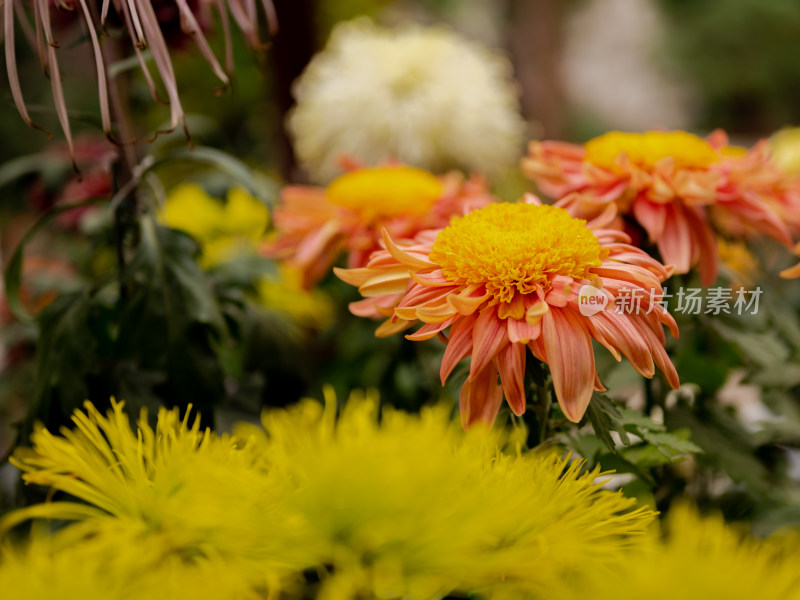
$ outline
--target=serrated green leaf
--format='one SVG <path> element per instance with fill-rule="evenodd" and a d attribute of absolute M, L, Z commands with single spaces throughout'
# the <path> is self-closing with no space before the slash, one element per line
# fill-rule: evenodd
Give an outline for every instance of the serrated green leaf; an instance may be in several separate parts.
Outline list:
<path fill-rule="evenodd" d="M 639 460 L 646 462 L 648 466 L 655 466 L 674 459 L 683 454 L 701 452 L 700 448 L 688 440 L 688 431 L 680 432 L 668 432 L 663 424 L 658 423 L 640 412 L 626 407 L 616 405 L 607 397 L 596 394 L 591 403 L 587 414 L 598 438 L 613 452 L 618 452 L 610 432 L 616 432 L 625 446 L 632 447 L 623 450 L 633 463 Z M 644 443 L 633 446 L 628 433 L 642 439 Z M 656 459 L 652 452 L 658 453 L 662 456 Z"/>
<path fill-rule="evenodd" d="M 639 444 L 632 447 L 623 449 L 620 454 L 629 462 L 643 468 L 651 468 L 663 465 L 672 462 L 672 458 L 667 454 L 655 446 L 650 444 Z"/>
<path fill-rule="evenodd" d="M 579 434 L 569 438 L 568 446 L 577 454 L 581 457 L 589 461 L 589 467 L 593 466 L 599 456 L 607 448 L 598 436 L 589 434 Z"/>
<path fill-rule="evenodd" d="M 670 433 L 660 431 L 652 432 L 654 431 L 640 430 L 641 437 L 647 442 L 656 448 L 668 458 L 671 459 L 683 454 L 699 453 L 703 452 L 701 448 L 687 439 L 683 439 L 674 432 Z M 688 435 L 688 430 L 682 430 Z"/>
<path fill-rule="evenodd" d="M 624 424 L 625 429 L 630 432 L 639 435 L 639 431 L 665 431 L 665 426 L 656 422 L 651 418 L 638 411 L 625 407 L 619 407 L 620 418 L 620 422 Z"/>
<path fill-rule="evenodd" d="M 136 393 L 143 392 L 142 401 L 152 403 L 154 398 L 168 398 L 170 403 L 183 407 L 192 402 L 210 424 L 213 417 L 213 405 L 224 397 L 223 373 L 217 353 L 217 340 L 228 335 L 227 327 L 209 280 L 196 261 L 197 245 L 188 235 L 156 224 L 152 218 L 144 218 L 141 223 L 140 244 L 123 274 L 123 283 L 128 294 L 119 309 L 115 354 L 120 361 L 130 363 L 141 373 L 164 373 L 168 377 L 162 382 L 153 382 L 152 395 L 145 389 L 132 389 Z"/>

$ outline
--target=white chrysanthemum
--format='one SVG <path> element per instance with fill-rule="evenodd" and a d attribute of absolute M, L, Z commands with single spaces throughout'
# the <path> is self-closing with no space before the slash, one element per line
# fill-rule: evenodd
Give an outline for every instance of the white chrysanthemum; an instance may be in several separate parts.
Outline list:
<path fill-rule="evenodd" d="M 326 49 L 312 60 L 294 88 L 297 106 L 289 118 L 288 127 L 295 140 L 296 154 L 315 180 L 325 182 L 340 174 L 339 157 L 349 156 L 369 166 L 391 158 L 438 172 L 455 167 L 490 174 L 517 162 L 526 127 L 519 113 L 516 87 L 511 78 L 511 65 L 505 58 L 442 28 L 413 27 L 402 30 L 382 29 L 365 19 L 341 24 L 334 29 Z"/>

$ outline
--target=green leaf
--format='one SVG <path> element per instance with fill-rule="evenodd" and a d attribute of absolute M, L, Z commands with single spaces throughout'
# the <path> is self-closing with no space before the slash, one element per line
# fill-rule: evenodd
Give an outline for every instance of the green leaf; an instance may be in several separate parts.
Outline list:
<path fill-rule="evenodd" d="M 34 318 L 27 310 L 21 301 L 20 292 L 22 284 L 22 273 L 24 261 L 24 252 L 27 245 L 41 228 L 46 225 L 56 217 L 61 214 L 71 210 L 108 201 L 106 198 L 93 198 L 88 200 L 67 205 L 56 206 L 44 213 L 25 234 L 10 258 L 4 274 L 4 282 L 6 298 L 9 309 L 17 320 L 23 323 L 29 324 L 33 322 Z"/>
<path fill-rule="evenodd" d="M 790 350 L 774 331 L 763 332 L 743 331 L 735 329 L 719 321 L 710 321 L 712 326 L 723 338 L 737 346 L 742 353 L 760 366 L 767 367 L 785 362 L 790 354 Z"/>
<path fill-rule="evenodd" d="M 629 445 L 630 441 L 622 423 L 623 416 L 618 406 L 612 400 L 595 392 L 587 410 L 587 415 L 597 436 L 606 446 L 612 452 L 616 452 L 616 444 L 611 435 L 612 430 L 618 434 L 623 444 Z"/>
<path fill-rule="evenodd" d="M 608 398 L 596 393 L 591 402 L 587 413 L 597 436 L 611 452 L 616 453 L 618 449 L 610 432 L 616 432 L 623 444 L 632 448 L 623 451 L 627 459 L 636 464 L 641 460 L 646 464 L 640 466 L 654 466 L 671 461 L 685 454 L 701 452 L 701 448 L 689 441 L 688 430 L 668 432 L 666 427 L 640 412 L 623 406 L 618 406 Z M 628 433 L 642 439 L 641 443 L 634 443 Z M 654 456 L 654 452 L 660 454 L 660 457 Z"/>
<path fill-rule="evenodd" d="M 58 175 L 70 169 L 64 164 L 60 164 L 41 153 L 22 156 L 6 162 L 0 168 L 0 187 L 5 186 L 22 177 L 36 173 L 46 180 L 54 179 Z"/>
<path fill-rule="evenodd" d="M 149 174 L 161 168 L 175 162 L 196 162 L 206 164 L 216 168 L 228 174 L 252 194 L 271 208 L 275 205 L 280 186 L 272 179 L 256 172 L 248 167 L 245 163 L 226 153 L 210 147 L 197 147 L 193 148 L 183 148 L 156 159 L 146 159 L 137 170 L 135 178 L 115 194 L 110 204 L 115 207 L 134 191 L 141 181 Z"/>
<path fill-rule="evenodd" d="M 192 238 L 183 232 L 158 225 L 150 217 L 141 221 L 141 239 L 135 255 L 126 267 L 123 279 L 126 285 L 133 284 L 133 295 L 123 307 L 124 313 L 135 313 L 139 311 L 158 316 L 166 330 L 169 338 L 173 342 L 178 341 L 183 330 L 192 322 L 204 323 L 221 330 L 225 327 L 209 281 L 196 261 L 198 247 Z"/>
<path fill-rule="evenodd" d="M 568 446 L 579 455 L 589 461 L 589 467 L 593 466 L 599 457 L 604 451 L 607 448 L 597 435 L 587 434 L 580 434 L 569 437 Z"/>
<path fill-rule="evenodd" d="M 151 378 L 149 391 L 146 386 L 133 391 L 142 394 L 142 401 L 152 403 L 154 397 L 168 398 L 170 403 L 184 407 L 190 403 L 195 404 L 205 419 L 213 417 L 213 405 L 224 397 L 223 380 L 224 376 L 217 353 L 218 341 L 229 334 L 209 279 L 196 262 L 198 247 L 191 237 L 182 232 L 157 225 L 153 219 L 145 217 L 141 222 L 140 242 L 135 254 L 124 270 L 123 281 L 126 297 L 120 300 L 115 354 L 120 361 L 128 362 L 136 372 L 153 374 L 164 373 L 166 377 L 163 382 Z"/>
<path fill-rule="evenodd" d="M 104 345 L 103 332 L 97 330 L 95 323 L 104 321 L 105 308 L 94 302 L 90 290 L 86 289 L 79 292 L 63 294 L 43 309 L 37 319 L 40 331 L 37 348 L 34 394 L 34 408 L 31 412 L 31 418 L 23 429 L 23 437 L 30 432 L 33 418 L 38 418 L 56 426 L 61 423 L 90 396 L 90 380 L 104 372 L 103 356 L 100 350 Z"/>
<path fill-rule="evenodd" d="M 702 449 L 687 438 L 691 435 L 689 429 L 683 429 L 670 432 L 655 432 L 644 429 L 639 432 L 642 438 L 654 447 L 668 459 L 670 460 L 679 456 L 687 454 L 701 453 Z"/>

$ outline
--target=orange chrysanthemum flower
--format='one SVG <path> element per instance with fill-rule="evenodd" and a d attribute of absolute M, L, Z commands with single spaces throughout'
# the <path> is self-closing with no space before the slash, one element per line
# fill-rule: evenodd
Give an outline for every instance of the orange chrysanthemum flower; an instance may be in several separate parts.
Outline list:
<path fill-rule="evenodd" d="M 365 268 L 335 270 L 340 279 L 357 286 L 365 299 L 350 306 L 353 313 L 365 316 L 390 316 L 375 332 L 379 337 L 396 333 L 420 321 L 425 324 L 407 339 L 423 340 L 438 336 L 448 342 L 439 373 L 443 384 L 459 361 L 471 355 L 470 374 L 460 393 L 462 423 L 466 427 L 476 421 L 494 422 L 504 394 L 512 411 L 519 416 L 526 410 L 524 378 L 527 349 L 549 366 L 556 395 L 566 417 L 576 422 L 582 418 L 594 390 L 604 390 L 596 371 L 592 342 L 593 337 L 619 360 L 623 354 L 643 376 L 652 377 L 657 364 L 673 387 L 679 387 L 678 376 L 665 351 L 663 324 L 677 337 L 676 323 L 659 301 L 662 282 L 671 272 L 643 251 L 628 244 L 629 236 L 618 230 L 600 229 L 609 218 L 590 223 L 573 217 L 563 208 L 542 205 L 530 195 L 525 202 L 492 204 L 453 220 L 442 230 L 421 232 L 412 240 L 394 242 L 386 231 L 383 237 L 385 249 L 374 252 Z M 618 301 L 625 295 L 639 298 L 638 310 L 620 311 Z M 593 311 L 581 302 L 592 296 Z M 449 338 L 444 338 L 444 330 L 450 327 Z"/>
<path fill-rule="evenodd" d="M 631 215 L 657 245 L 662 261 L 673 266 L 678 273 L 685 273 L 694 265 L 698 265 L 703 283 L 708 286 L 716 278 L 718 263 L 715 238 L 709 220 L 711 216 L 733 228 L 745 224 L 786 244 L 791 244 L 791 237 L 778 209 L 785 201 L 774 178 L 779 173 L 770 162 L 764 145 L 758 145 L 751 151 L 728 147 L 726 135 L 718 130 L 706 139 L 681 131 L 636 133 L 610 132 L 590 140 L 582 146 L 558 142 L 531 142 L 528 156 L 522 162 L 523 171 L 546 193 L 558 199 L 558 205 L 568 208 L 575 215 L 591 218 L 613 202 L 623 215 Z"/>
<path fill-rule="evenodd" d="M 274 210 L 274 221 L 278 235 L 265 249 L 266 255 L 287 261 L 289 265 L 302 271 L 304 284 L 307 288 L 323 277 L 342 252 L 348 252 L 348 268 L 365 266 L 370 254 L 379 248 L 381 232 L 384 227 L 393 238 L 411 238 L 422 230 L 444 227 L 453 216 L 461 215 L 495 201 L 480 178 L 465 180 L 456 172 L 439 178 L 423 170 L 407 166 L 384 166 L 356 169 L 337 178 L 326 188 L 307 186 L 288 186 L 283 189 L 280 206 Z"/>

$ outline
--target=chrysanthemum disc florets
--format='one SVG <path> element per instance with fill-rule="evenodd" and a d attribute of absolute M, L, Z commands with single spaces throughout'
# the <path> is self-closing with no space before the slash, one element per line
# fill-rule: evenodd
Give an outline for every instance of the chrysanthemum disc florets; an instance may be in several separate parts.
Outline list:
<path fill-rule="evenodd" d="M 439 232 L 429 258 L 441 266 L 443 274 L 448 280 L 464 284 L 486 284 L 486 289 L 497 301 L 511 302 L 516 292 L 524 294 L 535 292 L 538 286 L 545 292 L 550 289 L 550 278 L 559 275 L 580 279 L 588 278 L 592 267 L 598 267 L 607 251 L 603 251 L 597 238 L 583 220 L 572 217 L 566 210 L 552 206 L 517 203 L 497 203 L 472 212 L 465 216 L 453 219 L 449 226 Z"/>
<path fill-rule="evenodd" d="M 403 166 L 360 169 L 340 176 L 329 185 L 326 191 L 326 196 L 330 203 L 350 209 L 359 214 L 367 221 L 380 217 L 389 218 L 401 216 L 421 216 L 428 212 L 433 204 L 442 195 L 442 184 L 438 178 L 424 170 Z"/>
<path fill-rule="evenodd" d="M 680 131 L 663 132 L 657 131 L 642 133 L 626 133 L 613 131 L 591 139 L 585 144 L 586 159 L 597 167 L 617 172 L 620 168 L 617 161 L 622 153 L 626 154 L 632 165 L 651 172 L 657 162 L 667 157 L 673 157 L 676 168 L 691 169 L 706 169 L 713 163 L 719 160 L 719 155 L 707 141 L 691 133 Z"/>

